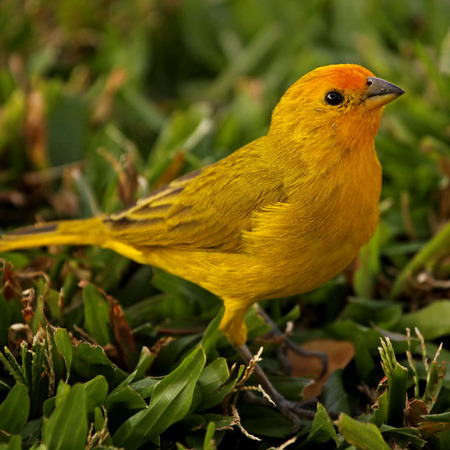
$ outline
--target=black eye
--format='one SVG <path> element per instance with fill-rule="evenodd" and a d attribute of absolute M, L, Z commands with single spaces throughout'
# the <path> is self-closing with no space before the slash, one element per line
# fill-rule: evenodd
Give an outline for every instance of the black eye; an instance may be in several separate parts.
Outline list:
<path fill-rule="evenodd" d="M 343 96 L 340 92 L 335 91 L 331 91 L 326 94 L 325 98 L 325 102 L 330 105 L 335 106 L 340 104 L 344 101 L 344 97 Z"/>

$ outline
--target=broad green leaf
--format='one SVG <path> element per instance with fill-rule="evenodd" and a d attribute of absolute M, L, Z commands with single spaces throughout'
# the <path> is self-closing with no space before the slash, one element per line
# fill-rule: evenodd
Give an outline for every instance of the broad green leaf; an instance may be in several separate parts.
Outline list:
<path fill-rule="evenodd" d="M 110 342 L 109 313 L 110 308 L 108 303 L 102 295 L 93 284 L 87 284 L 83 290 L 84 316 L 85 329 L 96 341 L 100 345 L 104 346 Z"/>
<path fill-rule="evenodd" d="M 60 404 L 68 394 L 70 391 L 70 385 L 66 384 L 65 382 L 61 381 L 58 385 L 57 389 L 56 396 L 47 399 L 44 403 L 43 407 L 43 411 L 44 417 L 49 417 L 56 406 Z"/>
<path fill-rule="evenodd" d="M 214 361 L 205 367 L 200 376 L 198 382 L 198 387 L 201 393 L 201 402 L 196 408 L 196 410 L 205 410 L 221 403 L 221 402 L 231 391 L 236 383 L 236 380 L 228 382 L 225 386 L 225 384 L 229 377 L 229 371 L 227 363 L 224 358 L 219 358 Z"/>
<path fill-rule="evenodd" d="M 421 450 L 426 445 L 426 441 L 422 439 L 420 431 L 418 429 L 410 427 L 406 428 L 397 428 L 386 425 L 383 425 L 380 430 L 384 438 L 389 442 L 394 441 L 397 448 L 410 448 L 416 450 Z"/>
<path fill-rule="evenodd" d="M 98 375 L 103 375 L 107 381 L 110 387 L 114 387 L 126 378 L 126 373 L 119 368 L 109 360 L 105 353 L 103 348 L 99 346 L 86 343 L 81 343 L 73 347 L 72 372 L 76 373 L 79 378 L 86 381 L 93 378 Z"/>
<path fill-rule="evenodd" d="M 106 404 L 106 409 L 107 411 L 106 416 L 108 419 L 108 428 L 112 430 L 116 430 L 124 423 L 140 411 L 147 410 L 147 404 L 144 399 L 140 396 L 138 392 L 128 385 L 123 387 L 120 391 L 117 391 L 107 397 Z"/>
<path fill-rule="evenodd" d="M 333 423 L 330 418 L 327 412 L 321 403 L 318 403 L 316 413 L 314 417 L 310 432 L 306 441 L 307 442 L 311 442 L 317 444 L 322 444 L 331 440 L 333 440 L 339 446 L 339 441 Z"/>
<path fill-rule="evenodd" d="M 387 418 L 388 410 L 388 393 L 389 392 L 385 391 L 378 397 L 377 402 L 377 406 L 371 418 L 370 417 L 370 422 L 375 424 L 376 426 L 381 427 L 382 424 L 386 422 Z"/>
<path fill-rule="evenodd" d="M 66 381 L 69 379 L 73 355 L 72 344 L 68 333 L 66 329 L 62 328 L 58 328 L 54 334 L 54 338 L 55 340 L 56 346 L 64 361 L 66 369 Z"/>
<path fill-rule="evenodd" d="M 200 346 L 194 350 L 179 366 L 162 380 L 158 384 L 154 389 L 148 408 L 136 414 L 122 424 L 113 437 L 114 445 L 129 448 L 136 448 L 144 443 L 157 437 L 172 424 L 182 419 L 187 413 L 190 407 L 195 386 L 205 363 L 206 358 L 203 350 Z"/>
<path fill-rule="evenodd" d="M 348 394 L 344 387 L 343 370 L 339 369 L 332 373 L 331 375 L 324 385 L 323 389 L 324 399 L 324 403 L 327 411 L 333 411 L 337 413 L 341 412 L 345 412 L 350 413 L 351 409 L 349 403 Z"/>
<path fill-rule="evenodd" d="M 166 372 L 171 368 L 177 367 L 179 361 L 185 357 L 191 352 L 193 347 L 198 343 L 201 338 L 201 334 L 194 334 L 190 335 L 182 336 L 172 341 L 159 352 L 158 357 L 155 362 L 155 366 L 158 368 L 160 367 L 165 368 Z"/>
<path fill-rule="evenodd" d="M 62 381 L 61 380 L 58 384 L 57 390 L 55 398 L 56 401 L 55 404 L 57 406 L 63 401 L 70 392 L 71 388 L 72 387 L 68 384 Z"/>
<path fill-rule="evenodd" d="M 102 375 L 98 375 L 98 376 L 90 380 L 83 384 L 86 392 L 86 396 L 87 400 L 86 407 L 88 413 L 92 412 L 95 408 L 101 406 L 105 401 L 107 396 L 108 390 L 108 385 L 105 379 Z"/>
<path fill-rule="evenodd" d="M 403 331 L 407 328 L 418 328 L 425 339 L 431 340 L 443 336 L 450 335 L 450 322 L 448 319 L 450 316 L 450 300 L 437 300 L 429 305 L 419 310 L 403 315 L 396 325 L 396 330 Z"/>
<path fill-rule="evenodd" d="M 155 358 L 155 354 L 151 352 L 149 348 L 143 345 L 141 352 L 138 362 L 136 366 L 136 374 L 134 380 L 138 380 L 144 377 L 146 373 L 149 369 L 153 362 Z"/>
<path fill-rule="evenodd" d="M 0 406 L 0 429 L 8 433 L 15 434 L 20 433 L 28 418 L 30 407 L 30 400 L 28 394 L 28 389 L 24 384 L 16 383 Z"/>
<path fill-rule="evenodd" d="M 430 414 L 422 416 L 424 420 L 432 421 L 437 422 L 445 422 L 450 423 L 450 412 L 444 412 L 446 413 L 436 414 Z"/>
<path fill-rule="evenodd" d="M 347 442 L 362 450 L 389 450 L 390 448 L 384 440 L 380 431 L 374 424 L 360 422 L 352 418 L 346 414 L 342 413 L 336 423 L 339 431 Z"/>
<path fill-rule="evenodd" d="M 129 416 L 137 410 L 141 410 L 147 408 L 147 404 L 139 394 L 139 393 L 132 388 L 128 384 L 119 390 L 115 390 L 113 393 L 108 396 L 106 402 L 106 406 L 109 412 L 113 411 L 117 411 L 116 414 L 122 413 L 121 415 Z"/>
<path fill-rule="evenodd" d="M 42 435 L 42 443 L 46 445 L 49 449 L 77 450 L 85 447 L 88 429 L 87 412 L 86 406 L 87 402 L 86 390 L 81 384 L 75 384 L 59 403 L 57 402 L 54 410 L 48 419 L 44 420 Z"/>
<path fill-rule="evenodd" d="M 142 378 L 145 373 L 154 361 L 155 357 L 147 347 L 143 346 L 141 352 L 140 358 L 137 365 L 135 370 L 117 386 L 112 390 L 111 395 L 119 391 L 124 387 L 131 384 L 134 380 Z"/>
<path fill-rule="evenodd" d="M 147 377 L 132 383 L 129 385 L 137 392 L 138 392 L 141 397 L 145 399 L 150 398 L 156 385 L 160 382 L 160 378 Z"/>
<path fill-rule="evenodd" d="M 56 401 L 56 397 L 52 397 L 47 399 L 46 399 L 43 404 L 43 408 L 42 409 L 44 417 L 49 417 L 51 413 L 54 409 Z"/>

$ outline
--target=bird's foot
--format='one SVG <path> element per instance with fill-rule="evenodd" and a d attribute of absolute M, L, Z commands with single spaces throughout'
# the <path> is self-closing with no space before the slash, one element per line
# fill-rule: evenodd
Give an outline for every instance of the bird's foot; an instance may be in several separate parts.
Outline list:
<path fill-rule="evenodd" d="M 283 416 L 287 418 L 293 422 L 293 433 L 299 430 L 301 426 L 300 418 L 313 419 L 315 414 L 314 411 L 306 409 L 305 406 L 312 405 L 317 401 L 299 402 L 288 400 L 274 387 L 262 369 L 258 364 L 260 354 L 262 350 L 254 357 L 246 345 L 235 348 L 243 360 L 248 364 L 248 368 L 251 367 L 250 371 L 243 376 L 246 380 L 251 372 L 257 377 L 261 385 L 259 391 L 263 393 L 262 397 L 256 395 L 250 391 L 244 391 L 246 396 L 252 403 L 256 403 L 268 406 L 271 405 L 277 408 Z"/>
<path fill-rule="evenodd" d="M 320 360 L 322 366 L 322 370 L 318 376 L 319 379 L 327 372 L 328 366 L 328 359 L 326 354 L 322 352 L 309 350 L 303 348 L 290 339 L 286 333 L 281 331 L 276 324 L 266 312 L 260 307 L 258 312 L 263 318 L 267 324 L 271 326 L 272 332 L 276 339 L 281 341 L 281 345 L 277 355 L 286 373 L 291 373 L 291 365 L 285 351 L 288 349 L 302 357 L 311 358 L 316 358 Z"/>

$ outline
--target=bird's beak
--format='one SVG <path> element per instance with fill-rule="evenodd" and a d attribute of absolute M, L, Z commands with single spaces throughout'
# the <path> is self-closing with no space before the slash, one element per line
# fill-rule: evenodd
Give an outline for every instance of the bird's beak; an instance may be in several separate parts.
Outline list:
<path fill-rule="evenodd" d="M 367 108 L 367 109 L 371 109 L 381 107 L 394 100 L 398 97 L 404 93 L 404 90 L 393 84 L 387 81 L 380 78 L 374 77 L 367 77 L 367 86 L 364 98 L 364 102 Z"/>

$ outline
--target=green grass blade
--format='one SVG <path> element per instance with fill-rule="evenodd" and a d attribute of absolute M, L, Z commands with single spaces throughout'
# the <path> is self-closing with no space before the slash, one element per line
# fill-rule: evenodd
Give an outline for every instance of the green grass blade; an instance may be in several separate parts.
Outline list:
<path fill-rule="evenodd" d="M 114 445 L 131 449 L 136 448 L 148 441 L 156 438 L 172 424 L 184 417 L 189 410 L 193 395 L 195 386 L 204 366 L 206 359 L 203 348 L 196 348 L 179 366 L 162 380 L 155 388 L 148 408 L 136 414 L 122 424 L 113 437 Z"/>
<path fill-rule="evenodd" d="M 20 433 L 28 418 L 30 407 L 30 400 L 28 394 L 28 388 L 23 384 L 17 383 L 8 394 L 6 398 L 0 406 L 0 430 L 8 433 L 15 434 Z"/>
<path fill-rule="evenodd" d="M 42 436 L 42 443 L 46 445 L 48 449 L 61 450 L 77 450 L 85 447 L 88 429 L 87 412 L 86 406 L 87 402 L 87 397 L 85 388 L 79 384 L 75 384 L 59 403 L 57 402 L 56 406 L 49 418 L 44 421 Z"/>
<path fill-rule="evenodd" d="M 347 442 L 353 445 L 360 450 L 389 450 L 390 448 L 384 440 L 380 431 L 374 424 L 360 422 L 343 413 L 342 413 L 336 423 L 339 431 Z"/>

